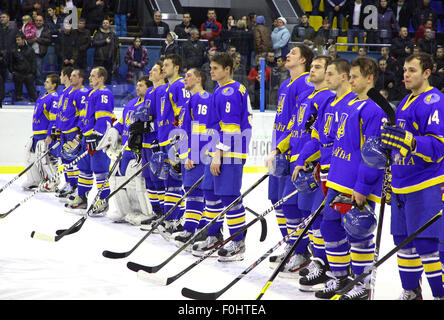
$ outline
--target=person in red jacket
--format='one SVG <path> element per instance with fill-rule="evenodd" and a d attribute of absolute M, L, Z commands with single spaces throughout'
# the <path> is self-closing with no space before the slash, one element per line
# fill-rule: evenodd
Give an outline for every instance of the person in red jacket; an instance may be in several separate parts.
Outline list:
<path fill-rule="evenodd" d="M 219 36 L 222 30 L 222 24 L 216 20 L 216 13 L 215 9 L 209 9 L 207 13 L 207 21 L 201 24 L 201 35 L 203 39 L 207 39 L 209 40 L 214 38 L 215 37 Z"/>

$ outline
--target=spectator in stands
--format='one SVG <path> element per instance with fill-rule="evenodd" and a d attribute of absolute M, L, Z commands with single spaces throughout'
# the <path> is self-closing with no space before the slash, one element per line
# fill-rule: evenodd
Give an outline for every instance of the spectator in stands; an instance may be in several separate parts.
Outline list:
<path fill-rule="evenodd" d="M 42 75 L 43 69 L 43 60 L 46 55 L 48 51 L 49 46 L 51 45 L 52 39 L 51 33 L 49 29 L 45 27 L 44 23 L 44 19 L 42 15 L 38 15 L 35 19 L 36 32 L 36 36 L 27 40 L 33 49 L 36 55 L 36 85 L 42 85 L 44 80 Z"/>
<path fill-rule="evenodd" d="M 220 36 L 222 50 L 225 50 L 231 45 L 232 33 L 236 28 L 236 22 L 233 16 L 229 15 L 227 18 L 227 20 L 223 22 L 222 26 L 222 30 Z"/>
<path fill-rule="evenodd" d="M 39 14 L 42 14 L 46 12 L 48 7 L 49 7 L 49 0 L 23 0 L 21 6 L 23 16 L 24 15 L 29 15 L 31 16 L 33 10 L 37 10 Z"/>
<path fill-rule="evenodd" d="M 45 23 L 46 27 L 50 30 L 51 35 L 57 35 L 60 30 L 61 30 L 63 22 L 63 18 L 59 15 L 57 15 L 56 8 L 56 7 L 52 5 L 47 10 L 47 17 Z"/>
<path fill-rule="evenodd" d="M 411 11 L 409 7 L 408 6 L 408 2 L 404 0 L 395 0 L 393 4 L 392 5 L 392 11 L 394 12 L 395 18 L 397 21 L 400 28 L 403 27 L 409 27 L 409 22 L 411 15 Z"/>
<path fill-rule="evenodd" d="M 265 56 L 265 58 L 266 66 L 270 68 L 272 70 L 277 67 L 275 56 L 275 53 L 272 51 L 270 51 L 265 54 L 264 54 L 261 56 Z"/>
<path fill-rule="evenodd" d="M 396 89 L 396 85 L 397 83 L 395 74 L 387 70 L 387 63 L 385 59 L 386 58 L 381 58 L 378 60 L 378 64 L 379 70 L 377 79 L 375 83 L 375 88 L 378 90 L 386 88 L 388 92 L 388 101 L 392 101 L 396 100 L 398 95 Z"/>
<path fill-rule="evenodd" d="M 384 89 L 380 89 L 379 92 L 387 101 L 388 99 L 389 104 L 392 108 L 395 112 L 396 111 L 396 107 L 397 108 L 395 104 L 389 100 L 389 93 L 387 89 L 383 88 Z"/>
<path fill-rule="evenodd" d="M 81 18 L 84 18 L 86 21 L 86 27 L 90 32 L 92 36 L 95 31 L 99 29 L 109 10 L 109 0 L 84 0 L 80 3 L 82 3 L 82 9 Z"/>
<path fill-rule="evenodd" d="M 235 52 L 232 57 L 233 57 L 233 80 L 235 80 L 241 83 L 246 86 L 247 86 L 247 80 L 246 82 L 247 76 L 247 70 L 245 65 L 242 61 L 241 55 L 239 52 Z"/>
<path fill-rule="evenodd" d="M 78 20 L 78 27 L 75 31 L 75 37 L 77 53 L 77 57 L 75 63 L 75 67 L 86 71 L 87 65 L 87 51 L 89 47 L 90 49 L 91 43 L 91 37 L 89 29 L 86 28 L 86 21 L 83 17 Z"/>
<path fill-rule="evenodd" d="M 358 48 L 358 56 L 367 56 L 368 51 L 367 47 L 362 46 Z"/>
<path fill-rule="evenodd" d="M 433 30 L 437 30 L 437 14 L 436 10 L 431 7 L 430 4 L 431 0 L 423 0 L 423 1 L 422 5 L 415 8 L 412 15 L 412 25 L 415 31 L 416 30 L 425 22 L 423 21 L 425 21 L 429 19 L 432 21 L 432 26 Z"/>
<path fill-rule="evenodd" d="M 312 50 L 315 56 L 319 56 L 320 55 L 325 56 L 323 55 L 328 55 L 327 42 L 325 38 L 323 36 L 319 35 L 317 36 L 316 36 L 313 43 L 310 47 Z"/>
<path fill-rule="evenodd" d="M 282 83 L 287 79 L 291 76 L 290 75 L 288 69 L 285 68 L 286 59 L 283 57 L 278 57 L 276 60 L 277 68 L 275 69 L 275 73 L 277 76 L 278 80 L 278 84 L 277 88 L 279 88 Z"/>
<path fill-rule="evenodd" d="M 74 67 L 76 59 L 75 55 L 76 49 L 76 37 L 75 33 L 70 24 L 64 24 L 63 30 L 58 33 L 56 43 L 56 52 L 58 59 L 58 65 L 60 70 L 66 67 Z"/>
<path fill-rule="evenodd" d="M 254 33 L 255 53 L 256 55 L 260 55 L 266 52 L 272 51 L 271 31 L 270 28 L 265 25 L 265 20 L 264 16 L 257 16 L 256 21 L 256 25 L 253 32 Z"/>
<path fill-rule="evenodd" d="M 426 28 L 424 34 L 424 38 L 419 41 L 418 45 L 422 51 L 433 55 L 436 51 L 437 47 L 437 43 L 435 39 L 434 38 L 434 33 L 430 28 Z"/>
<path fill-rule="evenodd" d="M 133 42 L 133 46 L 129 46 L 124 58 L 124 62 L 128 65 L 128 70 L 126 76 L 126 82 L 136 85 L 138 80 L 145 74 L 145 68 L 149 61 L 148 52 L 146 48 L 142 46 L 142 42 L 140 38 L 136 37 Z"/>
<path fill-rule="evenodd" d="M 393 40 L 393 42 L 391 48 L 392 53 L 395 59 L 396 58 L 399 62 L 402 67 L 403 66 L 405 60 L 408 56 L 412 54 L 413 50 L 413 42 L 409 35 L 407 27 L 401 27 L 399 32 L 399 36 Z"/>
<path fill-rule="evenodd" d="M 107 84 L 111 84 L 112 74 L 115 73 L 114 70 L 118 70 L 120 64 L 119 57 L 119 45 L 118 38 L 115 32 L 111 28 L 109 19 L 104 19 L 101 27 L 97 31 L 94 36 L 92 41 L 92 45 L 95 49 L 94 56 L 94 67 L 102 66 L 108 71 L 108 76 L 105 83 Z"/>
<path fill-rule="evenodd" d="M 249 90 L 249 92 L 253 92 L 252 107 L 258 109 L 260 108 L 260 83 L 261 77 L 260 73 L 261 71 L 260 64 L 260 60 L 261 56 L 256 55 L 256 67 L 251 68 L 247 78 Z M 270 68 L 266 67 L 265 70 L 265 91 L 266 101 L 268 100 L 269 94 L 268 94 L 270 83 L 272 73 Z M 268 103 L 266 102 L 266 106 Z"/>
<path fill-rule="evenodd" d="M 213 92 L 216 83 L 214 82 L 216 81 L 211 80 L 210 69 L 210 62 L 213 56 L 214 57 L 215 56 L 217 52 L 215 48 L 209 49 L 207 53 L 208 61 L 203 64 L 201 69 L 205 72 L 206 76 L 206 78 L 205 87 L 208 92 Z"/>
<path fill-rule="evenodd" d="M 444 74 L 444 49 L 442 46 L 438 46 L 436 52 L 435 60 L 437 64 L 437 69 L 440 73 Z"/>
<path fill-rule="evenodd" d="M 416 29 L 414 41 L 415 45 L 417 43 L 424 38 L 425 29 L 430 29 L 434 30 L 433 27 L 433 21 L 430 19 L 426 19 L 423 24 L 422 24 Z"/>
<path fill-rule="evenodd" d="M 0 13 L 7 13 L 12 21 L 13 21 L 19 18 L 20 10 L 21 10 L 20 5 L 20 1 L 18 0 L 4 0 L 0 1 Z"/>
<path fill-rule="evenodd" d="M 345 12 L 345 17 L 348 21 L 347 40 L 348 43 L 354 43 L 356 38 L 358 43 L 364 43 L 364 39 L 367 35 L 364 29 L 363 20 L 364 22 L 365 15 L 363 11 L 366 6 L 371 3 L 367 0 L 355 0 L 346 2 L 346 7 L 344 8 Z M 351 45 L 347 50 L 352 50 Z"/>
<path fill-rule="evenodd" d="M 111 0 L 110 7 L 111 12 L 114 13 L 114 24 L 116 27 L 116 33 L 118 37 L 127 37 L 127 20 L 130 16 L 136 12 L 136 5 L 135 0 Z"/>
<path fill-rule="evenodd" d="M 8 70 L 8 66 L 11 53 L 15 46 L 16 40 L 16 36 L 19 31 L 15 25 L 15 23 L 11 23 L 9 13 L 3 12 L 0 16 L 0 76 L 4 82 L 0 84 L 0 92 L 5 92 L 4 83 L 7 81 L 9 73 Z"/>
<path fill-rule="evenodd" d="M 236 25 L 236 29 L 233 30 L 232 35 L 232 39 L 231 44 L 235 47 L 237 52 L 241 53 L 243 63 L 245 63 L 248 71 L 251 64 L 250 60 L 251 56 L 251 53 L 253 49 L 253 32 L 247 28 L 246 15 L 244 19 L 239 19 Z"/>
<path fill-rule="evenodd" d="M 0 71 L 0 108 L 2 108 L 2 103 L 5 97 L 5 83 L 6 79 L 4 78 L 2 73 Z M 0 53 L 0 70 L 6 69 L 7 68 L 7 64 L 6 60 L 1 52 Z"/>
<path fill-rule="evenodd" d="M 21 29 L 19 30 L 25 35 L 26 39 L 30 39 L 36 37 L 36 27 L 33 22 L 32 18 L 28 15 L 24 15 L 22 18 L 22 22 L 23 22 Z"/>
<path fill-rule="evenodd" d="M 162 46 L 160 52 L 160 58 L 163 59 L 168 55 L 171 54 L 179 54 L 179 46 L 176 40 L 178 39 L 177 35 L 173 32 L 172 31 L 167 34 L 166 39 L 162 44 Z"/>
<path fill-rule="evenodd" d="M 286 26 L 287 22 L 284 17 L 280 17 L 276 19 L 276 26 L 273 30 L 271 34 L 272 43 L 273 45 L 273 49 L 275 53 L 275 57 L 284 56 L 285 58 L 289 51 L 288 44 L 290 40 L 291 35 L 289 31 Z"/>
<path fill-rule="evenodd" d="M 325 13 L 329 20 L 332 24 L 333 26 L 333 20 L 335 16 L 337 19 L 337 27 L 341 33 L 342 29 L 342 26 L 343 20 L 345 13 L 345 5 L 347 1 L 345 0 L 325 0 L 324 3 L 324 7 Z"/>
<path fill-rule="evenodd" d="M 26 86 L 31 102 L 35 102 L 37 98 L 37 94 L 34 82 L 35 81 L 36 67 L 35 54 L 31 47 L 28 46 L 25 35 L 20 33 L 16 35 L 16 46 L 12 52 L 9 64 L 9 69 L 13 76 L 13 80 L 15 89 L 16 100 L 19 101 L 23 100 L 23 83 Z"/>
<path fill-rule="evenodd" d="M 252 30 L 254 30 L 256 26 L 256 24 L 257 14 L 254 12 L 250 12 L 248 15 L 247 23 L 247 27 Z"/>
<path fill-rule="evenodd" d="M 188 40 L 182 45 L 182 49 L 184 61 L 184 70 L 186 71 L 192 68 L 199 68 L 203 65 L 204 61 L 205 53 L 205 45 L 199 40 L 200 34 L 199 29 L 195 28 L 190 31 L 190 35 Z"/>
<path fill-rule="evenodd" d="M 324 45 L 328 46 L 334 43 L 336 39 L 333 35 L 330 22 L 328 19 L 329 18 L 325 18 L 324 17 L 322 26 L 318 30 L 315 34 L 314 40 L 318 37 L 322 37 L 324 40 Z"/>
<path fill-rule="evenodd" d="M 316 33 L 314 29 L 309 23 L 309 19 L 308 14 L 302 14 L 300 18 L 300 23 L 294 26 L 292 32 L 291 37 L 291 41 L 296 42 L 303 42 L 307 45 L 310 46 L 312 43 L 314 39 Z"/>
<path fill-rule="evenodd" d="M 322 0 L 311 0 L 312 4 L 312 8 L 311 15 L 316 16 L 320 15 L 319 8 L 321 1 Z"/>
<path fill-rule="evenodd" d="M 378 19 L 379 43 L 386 44 L 391 42 L 395 35 L 399 32 L 399 27 L 395 15 L 392 10 L 388 5 L 388 0 L 379 0 L 378 15 Z"/>
<path fill-rule="evenodd" d="M 153 16 L 153 20 L 152 22 L 147 24 L 146 28 L 144 33 L 145 37 L 152 38 L 166 38 L 167 34 L 171 31 L 168 24 L 162 21 L 162 13 L 159 11 L 155 11 Z M 159 41 L 158 43 L 157 41 L 156 45 L 160 45 Z"/>
<path fill-rule="evenodd" d="M 442 92 L 444 92 L 444 73 L 440 73 L 436 62 L 434 62 L 432 72 L 429 78 L 429 81 L 430 85 L 436 88 Z"/>
<path fill-rule="evenodd" d="M 178 35 L 179 39 L 188 39 L 190 36 L 191 30 L 198 28 L 192 24 L 191 21 L 191 17 L 190 13 L 186 12 L 183 15 L 182 22 L 174 27 L 174 32 Z"/>
<path fill-rule="evenodd" d="M 328 47 L 328 54 L 333 60 L 337 58 L 339 58 L 339 56 L 337 51 L 337 47 L 336 45 L 332 45 Z"/>
<path fill-rule="evenodd" d="M 221 33 L 222 29 L 222 25 L 217 19 L 216 13 L 215 9 L 209 9 L 207 12 L 207 20 L 203 23 L 201 25 L 201 37 L 204 39 L 211 39 L 219 37 Z"/>

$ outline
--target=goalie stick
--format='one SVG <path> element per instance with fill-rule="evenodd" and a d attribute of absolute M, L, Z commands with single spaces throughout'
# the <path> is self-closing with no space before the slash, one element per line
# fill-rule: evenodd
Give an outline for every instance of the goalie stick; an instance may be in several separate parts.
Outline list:
<path fill-rule="evenodd" d="M 247 190 L 237 198 L 211 221 L 196 233 L 181 247 L 163 262 L 156 266 L 146 266 L 132 262 L 127 262 L 127 267 L 131 270 L 136 272 L 140 270 L 143 270 L 149 273 L 154 273 L 158 271 L 162 268 L 175 257 L 184 250 L 191 244 L 204 232 L 209 229 L 210 226 L 217 222 L 216 221 L 237 204 L 247 195 L 252 191 L 270 175 L 267 173 L 258 180 Z"/>
<path fill-rule="evenodd" d="M 256 267 L 283 244 L 288 242 L 291 237 L 303 228 L 304 228 L 313 221 L 316 216 L 323 210 L 325 203 L 325 199 L 320 205 L 316 211 L 311 214 L 306 218 L 297 226 L 283 238 L 273 247 L 271 248 L 264 254 L 252 264 L 248 267 L 239 275 L 232 281 L 226 286 L 219 291 L 206 293 L 193 290 L 186 287 L 182 289 L 182 295 L 185 297 L 198 300 L 215 300 L 227 291 Z M 303 235 L 299 236 L 302 238 Z"/>
<path fill-rule="evenodd" d="M 353 288 L 356 284 L 373 272 L 383 263 L 414 239 L 422 232 L 429 227 L 439 219 L 441 218 L 442 214 L 442 210 L 433 217 L 408 237 L 401 242 L 401 243 L 396 246 L 384 256 L 367 269 L 360 275 L 354 279 L 334 296 L 329 300 L 337 300 L 343 295 Z"/>
<path fill-rule="evenodd" d="M 1 188 L 0 189 L 0 193 L 4 191 L 6 189 L 22 176 L 28 171 L 38 162 L 42 160 L 46 155 L 52 151 L 61 144 L 60 143 L 58 140 L 52 147 L 51 147 L 42 155 L 41 155 L 39 159 L 36 160 L 30 164 L 21 172 L 6 184 Z"/>
<path fill-rule="evenodd" d="M 164 285 L 169 285 L 209 257 L 214 253 L 221 247 L 230 241 L 231 241 L 240 234 L 245 231 L 254 224 L 258 221 L 264 221 L 264 217 L 271 212 L 275 210 L 275 208 L 281 205 L 293 196 L 299 192 L 295 190 L 274 204 L 264 212 L 260 215 L 255 213 L 256 218 L 251 221 L 222 242 L 217 244 L 215 247 L 208 252 L 186 268 L 174 276 L 165 279 L 165 278 L 160 276 L 158 277 L 154 275 L 152 276 L 147 272 L 143 270 L 138 270 L 138 277 L 149 280 L 153 280 L 158 283 Z"/>
<path fill-rule="evenodd" d="M 87 155 L 88 151 L 86 151 L 83 153 L 78 157 L 70 163 L 65 166 L 63 166 L 63 170 L 60 171 L 52 177 L 47 181 L 42 183 L 42 185 L 38 187 L 29 195 L 21 201 L 8 211 L 6 213 L 0 214 L 0 219 L 3 219 L 19 207 L 29 200 L 43 189 L 45 185 L 57 181 L 58 178 L 67 171 L 68 168 L 74 165 Z"/>

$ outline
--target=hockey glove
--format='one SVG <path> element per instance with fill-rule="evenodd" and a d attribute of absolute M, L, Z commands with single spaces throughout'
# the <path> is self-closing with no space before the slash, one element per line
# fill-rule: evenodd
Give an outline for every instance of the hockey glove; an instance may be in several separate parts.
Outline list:
<path fill-rule="evenodd" d="M 385 125 L 382 130 L 381 137 L 382 147 L 388 149 L 394 150 L 399 152 L 404 158 L 411 153 L 416 147 L 416 142 L 411 132 L 405 130 L 398 126 L 389 126 Z"/>
<path fill-rule="evenodd" d="M 92 133 L 94 134 L 89 135 L 85 137 L 85 141 L 87 144 L 87 148 L 88 152 L 91 156 L 95 154 L 98 150 L 97 151 L 97 147 L 102 137 L 100 134 Z"/>

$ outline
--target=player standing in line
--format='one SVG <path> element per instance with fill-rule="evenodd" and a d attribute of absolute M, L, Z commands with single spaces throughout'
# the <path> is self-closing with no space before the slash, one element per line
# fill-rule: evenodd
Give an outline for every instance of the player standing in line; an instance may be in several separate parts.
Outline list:
<path fill-rule="evenodd" d="M 208 118 L 211 94 L 203 89 L 203 85 L 206 79 L 204 72 L 195 68 L 193 68 L 187 71 L 185 78 L 185 89 L 190 93 L 190 97 L 182 108 L 179 116 L 178 127 L 183 130 L 179 144 L 180 158 L 182 162 L 183 185 L 186 192 L 203 175 L 205 166 L 201 160 L 205 153 L 204 147 L 207 143 L 207 131 L 206 124 Z M 204 191 L 201 184 L 186 198 L 185 216 L 185 220 L 182 231 L 173 235 L 174 241 L 180 246 L 186 243 L 194 234 L 198 228 L 203 226 L 206 220 L 201 220 L 204 208 Z"/>
<path fill-rule="evenodd" d="M 79 128 L 79 120 L 80 110 L 84 109 L 86 102 L 89 90 L 84 87 L 83 83 L 86 78 L 86 73 L 82 70 L 76 69 L 71 72 L 69 83 L 70 83 L 70 89 L 64 93 L 63 104 L 59 107 L 58 122 L 58 128 L 61 132 L 61 145 L 62 143 L 61 154 L 62 158 L 65 164 L 74 160 L 79 154 L 82 135 Z M 67 170 L 67 184 L 55 196 L 64 202 L 68 202 L 69 198 L 73 197 L 77 189 L 78 170 L 77 165 Z"/>
<path fill-rule="evenodd" d="M 143 134 L 142 153 L 142 166 L 149 162 L 150 162 L 154 151 L 159 150 L 158 143 L 158 134 L 160 117 L 162 105 L 166 91 L 165 76 L 163 69 L 163 62 L 158 60 L 149 72 L 149 79 L 154 85 L 147 90 L 145 98 L 145 105 L 152 117 L 153 128 L 152 132 Z M 153 217 L 143 220 L 141 223 L 143 230 L 149 230 L 151 225 L 164 216 L 164 206 L 165 186 L 164 181 L 158 178 L 149 167 L 148 170 L 144 170 L 142 174 L 145 178 L 148 196 L 154 213 Z"/>
<path fill-rule="evenodd" d="M 295 170 L 304 170 L 306 167 L 306 161 L 316 152 L 320 151 L 320 159 L 319 157 L 321 186 L 324 197 L 327 193 L 327 189 L 326 185 L 328 172 L 330 167 L 333 143 L 336 135 L 338 114 L 341 114 L 341 108 L 345 108 L 351 100 L 355 98 L 356 94 L 351 92 L 349 80 L 350 64 L 347 59 L 337 58 L 329 63 L 326 69 L 325 78 L 325 82 L 329 90 L 336 92 L 335 99 L 319 107 L 317 118 L 312 127 L 311 134 L 311 139 L 304 146 L 296 162 Z M 326 281 L 330 279 L 325 273 L 330 270 L 325 251 L 325 245 L 320 228 L 322 214 L 312 227 L 313 240 L 311 242 L 313 253 L 312 261 L 305 272 L 309 272 L 299 280 L 299 285 L 301 290 L 315 291 L 323 288 Z"/>
<path fill-rule="evenodd" d="M 78 164 L 79 169 L 78 188 L 78 194 L 73 201 L 65 205 L 66 211 L 78 214 L 84 214 L 87 207 L 87 196 L 93 185 L 94 174 L 95 173 L 97 189 L 100 189 L 105 181 L 109 172 L 110 160 L 108 156 L 102 151 L 96 149 L 99 142 L 106 130 L 113 116 L 114 102 L 114 97 L 111 91 L 104 84 L 107 77 L 107 71 L 102 67 L 96 67 L 91 70 L 89 81 L 93 89 L 89 92 L 87 102 L 84 109 L 80 110 L 80 128 L 83 135 L 80 153 L 88 151 L 88 155 L 81 159 Z M 107 202 L 102 202 L 101 206 L 90 215 L 93 216 L 103 216 L 107 211 L 109 206 Z M 100 200 L 106 199 L 110 192 L 108 181 L 100 194 Z"/>
<path fill-rule="evenodd" d="M 391 231 L 396 245 L 398 244 L 442 209 L 442 188 L 444 184 L 444 165 L 442 161 L 444 154 L 444 96 L 438 89 L 431 87 L 428 80 L 433 68 L 433 61 L 431 55 L 424 53 L 420 53 L 408 57 L 405 61 L 404 68 L 404 80 L 407 91 L 411 89 L 412 93 L 404 98 L 396 110 L 396 126 L 384 126 L 382 133 L 382 146 L 392 150 L 394 161 L 391 167 L 392 178 L 391 183 L 393 193 L 391 205 L 392 210 L 391 219 Z M 433 296 L 437 299 L 444 299 L 442 264 L 439 254 L 439 239 L 444 234 L 442 219 L 430 227 L 399 251 L 398 256 L 398 267 L 403 290 L 400 299 L 405 300 L 422 299 L 420 279 L 424 269 Z"/>
<path fill-rule="evenodd" d="M 47 76 L 44 85 L 46 92 L 36 100 L 34 110 L 32 124 L 33 135 L 28 143 L 26 147 L 26 154 L 25 165 L 27 166 L 34 162 L 46 152 L 52 141 L 51 137 L 52 129 L 52 125 L 50 113 L 52 106 L 58 102 L 58 96 L 56 91 L 59 81 L 59 76 L 52 74 Z M 52 163 L 51 157 L 49 154 L 31 168 L 27 174 L 27 179 L 23 186 L 24 190 L 31 190 L 38 187 L 43 182 L 47 181 L 57 173 L 57 167 Z M 52 183 L 44 186 L 44 191 L 52 191 L 56 188 L 56 183 Z"/>
<path fill-rule="evenodd" d="M 312 90 L 313 86 L 309 80 L 309 70 L 313 57 L 313 53 L 306 45 L 297 45 L 291 49 L 286 58 L 285 68 L 290 71 L 290 78 L 284 81 L 281 86 L 278 93 L 278 102 L 272 137 L 272 146 L 273 150 L 267 157 L 265 163 L 271 174 L 269 177 L 268 196 L 272 203 L 275 203 L 283 197 L 283 192 L 287 176 L 277 177 L 273 175 L 276 169 L 274 166 L 276 155 L 281 153 L 275 148 L 286 136 L 287 128 L 291 127 L 292 114 L 291 112 L 295 105 L 299 95 L 306 90 Z M 281 206 L 275 210 L 278 223 L 282 236 L 288 235 L 287 228 L 287 222 Z M 275 267 L 281 262 L 286 253 L 290 249 L 290 244 L 287 244 L 286 248 L 282 254 L 270 257 L 270 266 Z"/>
<path fill-rule="evenodd" d="M 300 94 L 293 110 L 292 126 L 286 132 L 287 136 L 277 145 L 277 150 L 282 153 L 289 151 L 290 155 L 290 173 L 292 174 L 287 177 L 286 184 L 284 188 L 283 195 L 287 195 L 295 190 L 297 185 L 302 184 L 300 192 L 287 201 L 282 206 L 287 222 L 287 226 L 288 230 L 293 230 L 304 219 L 319 206 L 324 197 L 322 192 L 322 188 L 305 188 L 305 178 L 309 178 L 313 175 L 312 170 L 301 177 L 300 168 L 296 168 L 296 163 L 304 146 L 309 140 L 311 136 L 310 132 L 310 128 L 317 116 L 318 110 L 333 100 L 335 94 L 328 89 L 325 82 L 325 74 L 326 66 L 331 59 L 325 56 L 320 56 L 313 59 L 310 68 L 310 81 L 315 87 L 311 90 L 307 90 Z M 307 234 L 294 251 L 294 252 L 282 271 L 281 275 L 293 277 L 298 276 L 297 272 L 308 265 L 310 254 L 308 250 L 309 237 Z M 321 156 L 319 150 L 307 156 L 304 164 L 311 165 Z M 300 234 L 297 232 L 289 241 L 292 246 Z M 314 230 L 319 229 L 319 219 L 313 225 Z"/>
<path fill-rule="evenodd" d="M 333 148 L 330 168 L 326 184 L 328 188 L 326 200 L 327 205 L 340 193 L 350 196 L 359 209 L 371 206 L 374 210 L 375 202 L 380 201 L 383 176 L 383 170 L 368 167 L 361 159 L 361 148 L 365 140 L 373 136 L 379 137 L 382 124 L 387 117 L 382 109 L 374 102 L 368 98 L 367 93 L 374 85 L 377 74 L 377 65 L 373 59 L 365 57 L 359 57 L 352 61 L 350 72 L 350 80 L 351 90 L 358 96 L 348 103 L 349 108 L 343 108 L 338 116 L 339 121 Z M 321 224 L 321 233 L 324 239 L 327 258 L 332 272 L 332 279 L 327 282 L 324 289 L 316 292 L 315 296 L 319 298 L 330 298 L 350 281 L 350 263 L 354 275 L 358 276 L 373 263 L 375 248 L 373 230 L 361 230 L 353 234 L 345 229 L 341 222 L 342 216 L 349 208 L 345 207 L 339 208 L 326 205 L 323 211 L 323 218 Z M 366 277 L 363 281 L 355 285 L 353 289 L 341 297 L 341 299 L 368 299 L 370 277 Z M 350 210 L 359 210 L 355 207 Z"/>
<path fill-rule="evenodd" d="M 231 75 L 234 61 L 228 53 L 219 53 L 212 58 L 210 64 L 212 81 L 217 81 L 210 103 L 207 128 L 214 130 L 213 140 L 214 144 L 211 154 L 210 172 L 213 176 L 214 194 L 219 197 L 224 208 L 228 206 L 241 195 L 243 167 L 247 157 L 249 144 L 251 136 L 251 121 L 252 113 L 248 93 L 245 87 L 237 81 L 232 80 Z M 243 260 L 245 249 L 245 240 L 244 235 L 240 234 L 218 251 L 219 261 L 232 261 Z M 232 235 L 245 225 L 245 211 L 242 200 L 226 213 L 228 228 Z"/>
<path fill-rule="evenodd" d="M 109 127 L 98 145 L 97 149 L 102 150 L 108 155 L 110 159 L 116 160 L 123 147 L 128 143 L 123 153 L 117 170 L 110 177 L 110 185 L 111 189 L 116 189 L 138 170 L 142 167 L 134 152 L 141 153 L 141 146 L 132 152 L 129 141 L 130 134 L 130 127 L 138 118 L 137 112 L 139 107 L 145 105 L 145 97 L 148 87 L 152 85 L 147 76 L 143 76 L 137 80 L 136 91 L 138 97 L 131 100 L 125 105 L 120 120 L 115 123 L 113 127 Z M 113 197 L 117 210 L 112 212 L 107 212 L 107 217 L 113 221 L 117 222 L 121 222 L 125 221 L 136 226 L 140 225 L 141 221 L 149 217 L 152 213 L 151 205 L 148 198 L 144 176 L 137 176 Z M 142 138 L 138 140 L 142 143 Z"/>

